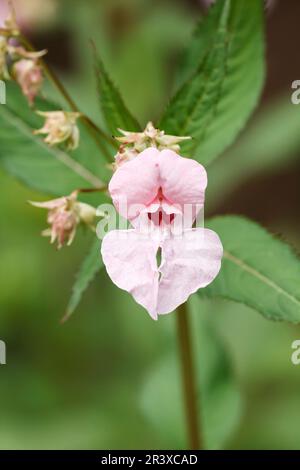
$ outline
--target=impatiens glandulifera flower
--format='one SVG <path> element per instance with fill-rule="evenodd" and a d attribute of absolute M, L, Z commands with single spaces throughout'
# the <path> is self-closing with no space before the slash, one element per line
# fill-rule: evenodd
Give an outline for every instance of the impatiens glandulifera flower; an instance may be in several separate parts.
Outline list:
<path fill-rule="evenodd" d="M 57 242 L 58 250 L 64 245 L 70 246 L 73 241 L 76 233 L 77 227 L 80 223 L 93 227 L 96 215 L 96 209 L 88 204 L 77 201 L 78 193 L 79 192 L 75 191 L 69 195 L 44 202 L 35 202 L 29 201 L 33 206 L 49 210 L 47 220 L 50 227 L 42 232 L 42 236 L 51 236 L 51 243 Z"/>
<path fill-rule="evenodd" d="M 155 128 L 150 121 L 143 132 L 131 132 L 120 129 L 118 129 L 122 136 L 115 139 L 121 143 L 120 149 L 115 157 L 115 163 L 114 167 L 117 168 L 124 163 L 131 160 L 137 156 L 148 147 L 154 147 L 160 150 L 169 149 L 179 153 L 180 149 L 179 144 L 183 141 L 190 139 L 192 137 L 187 137 L 166 135 L 165 132 Z"/>
<path fill-rule="evenodd" d="M 45 124 L 41 129 L 34 131 L 34 134 L 39 134 L 46 135 L 44 141 L 51 146 L 60 144 L 64 142 L 69 150 L 73 150 L 77 148 L 79 144 L 80 135 L 78 126 L 77 125 L 77 120 L 80 116 L 80 113 L 76 112 L 55 111 L 45 112 L 38 111 L 37 114 L 45 118 Z"/>
<path fill-rule="evenodd" d="M 13 67 L 13 75 L 16 80 L 20 86 L 24 95 L 28 100 L 29 104 L 32 105 L 41 88 L 43 81 L 43 73 L 42 68 L 38 61 L 38 56 L 37 58 L 29 59 L 24 58 L 16 62 Z"/>
<path fill-rule="evenodd" d="M 114 204 L 119 213 L 131 222 L 133 229 L 125 230 L 112 230 L 103 238 L 101 252 L 106 269 L 113 282 L 119 287 L 131 293 L 135 300 L 147 310 L 153 319 L 157 319 L 158 315 L 170 313 L 187 300 L 191 294 L 211 283 L 220 270 L 223 249 L 218 235 L 212 231 L 204 228 L 193 228 L 193 223 L 197 214 L 203 208 L 207 183 L 207 176 L 204 167 L 194 160 L 181 157 L 172 150 L 160 151 L 153 147 L 145 150 L 135 158 L 119 167 L 114 174 L 108 187 Z M 179 220 L 185 221 L 180 231 L 173 230 Z M 157 254 L 161 249 L 161 264 L 157 266 Z M 188 211 L 193 217 L 185 217 Z"/>

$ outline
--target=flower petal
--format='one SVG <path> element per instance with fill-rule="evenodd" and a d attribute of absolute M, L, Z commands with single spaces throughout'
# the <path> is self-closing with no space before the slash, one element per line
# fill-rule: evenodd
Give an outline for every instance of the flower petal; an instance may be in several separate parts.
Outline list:
<path fill-rule="evenodd" d="M 127 291 L 133 296 L 137 303 L 141 304 L 147 310 L 153 319 L 157 319 L 157 306 L 158 285 L 159 275 L 157 266 L 156 255 L 158 248 L 158 242 L 153 240 L 149 237 L 135 230 L 112 230 L 104 238 L 102 242 L 101 252 L 106 269 L 108 274 L 112 280 L 118 287 Z"/>
<path fill-rule="evenodd" d="M 205 191 L 207 184 L 207 176 L 206 171 L 203 166 L 194 160 L 182 157 L 170 150 L 163 150 L 160 154 L 159 164 L 161 184 L 163 194 L 166 199 L 173 204 L 179 204 L 182 206 L 186 204 L 198 205 L 202 206 L 204 203 L 205 195 Z"/>
<path fill-rule="evenodd" d="M 223 248 L 220 240 L 217 234 L 209 229 L 198 228 L 194 229 L 185 230 L 182 236 L 176 237 L 168 238 L 162 242 L 162 262 L 160 267 L 161 277 L 158 294 L 158 304 L 157 308 L 158 314 L 166 314 L 171 312 L 176 309 L 179 305 L 185 302 L 191 294 L 211 283 L 217 275 L 221 266 L 221 260 L 223 253 Z"/>
<path fill-rule="evenodd" d="M 160 153 L 156 148 L 151 147 L 142 152 L 135 158 L 125 163 L 116 170 L 109 184 L 109 190 L 116 208 L 122 216 L 130 220 L 138 216 L 141 209 L 139 205 L 148 206 L 157 195 L 159 187 L 159 166 L 158 164 Z"/>
<path fill-rule="evenodd" d="M 59 198 L 42 202 L 28 201 L 31 205 L 40 208 L 44 208 L 50 210 L 55 209 L 64 205 L 67 204 L 67 197 L 64 196 Z"/>

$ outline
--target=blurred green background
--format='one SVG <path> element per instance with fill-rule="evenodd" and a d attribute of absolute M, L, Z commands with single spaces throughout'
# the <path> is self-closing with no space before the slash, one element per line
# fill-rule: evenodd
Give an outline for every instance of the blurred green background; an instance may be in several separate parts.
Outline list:
<path fill-rule="evenodd" d="M 60 324 L 70 293 L 76 271 L 90 244 L 91 235 L 79 232 L 73 246 L 59 252 L 38 234 L 45 226 L 45 214 L 29 206 L 26 200 L 40 200 L 42 196 L 25 188 L 1 171 L 0 294 L 0 338 L 7 343 L 7 365 L 0 366 L 0 449 L 61 449 L 174 448 L 186 445 L 176 436 L 184 431 L 184 422 L 178 423 L 182 428 L 159 433 L 145 412 L 145 384 L 160 361 L 176 348 L 176 328 L 174 316 L 170 315 L 155 322 L 124 292 L 117 289 L 102 269 L 73 317 L 64 325 Z M 159 115 L 172 91 L 174 72 L 182 51 L 198 18 L 205 11 L 200 1 L 102 0 L 16 0 L 25 30 L 37 47 L 49 48 L 49 61 L 61 76 L 82 109 L 97 121 L 101 121 L 96 95 L 89 40 L 93 40 L 130 107 L 143 124 Z M 262 103 L 237 143 L 210 168 L 206 216 L 218 213 L 238 213 L 251 217 L 300 248 L 299 198 L 300 109 L 290 103 L 291 82 L 300 78 L 300 65 L 297 57 L 299 1 L 279 2 L 267 16 L 267 53 L 268 75 Z M 238 304 L 193 300 L 193 315 L 201 317 L 217 331 L 228 349 L 244 403 L 231 435 L 221 446 L 227 448 L 271 449 L 300 448 L 298 425 L 300 418 L 300 368 L 290 362 L 292 340 L 300 338 L 300 327 L 266 321 L 256 313 Z M 178 408 L 178 402 L 166 375 L 154 383 L 155 404 L 164 394 L 169 397 L 170 410 Z M 50 87 L 46 86 L 45 96 L 54 96 Z M 198 363 L 207 363 L 204 353 Z"/>

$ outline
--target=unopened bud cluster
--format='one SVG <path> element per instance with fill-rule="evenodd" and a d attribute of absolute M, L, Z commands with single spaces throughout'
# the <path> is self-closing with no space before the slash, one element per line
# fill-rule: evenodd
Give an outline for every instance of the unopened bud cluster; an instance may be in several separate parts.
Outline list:
<path fill-rule="evenodd" d="M 38 51 L 27 50 L 26 48 L 18 44 L 21 34 L 16 21 L 16 17 L 12 6 L 11 11 L 9 16 L 4 23 L 4 29 L 1 29 L 0 36 L 0 80 L 7 80 L 12 79 L 17 82 L 30 105 L 32 106 L 36 97 L 40 92 L 43 82 L 43 68 L 40 60 L 47 52 L 46 50 Z M 46 112 L 37 111 L 37 114 L 45 118 L 44 126 L 33 133 L 38 134 L 45 135 L 44 142 L 51 146 L 65 144 L 68 150 L 73 150 L 77 148 L 79 144 L 80 133 L 77 124 L 77 120 L 80 116 L 80 113 L 59 110 Z"/>
<path fill-rule="evenodd" d="M 115 157 L 114 167 L 116 168 L 128 161 L 134 158 L 148 147 L 154 147 L 161 151 L 161 150 L 168 149 L 175 151 L 177 154 L 180 150 L 180 143 L 191 138 L 192 137 L 174 136 L 165 134 L 165 132 L 155 128 L 150 121 L 143 132 L 131 132 L 120 129 L 118 129 L 122 136 L 120 137 L 116 137 L 116 140 L 121 143 L 119 150 Z"/>

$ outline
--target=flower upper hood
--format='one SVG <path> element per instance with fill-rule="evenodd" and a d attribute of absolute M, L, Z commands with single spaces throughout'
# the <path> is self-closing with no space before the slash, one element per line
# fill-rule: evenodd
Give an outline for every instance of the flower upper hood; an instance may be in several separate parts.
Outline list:
<path fill-rule="evenodd" d="M 182 157 L 171 150 L 160 151 L 155 148 L 148 148 L 132 160 L 119 167 L 110 181 L 109 190 L 115 206 L 121 215 L 129 220 L 133 220 L 143 212 L 155 212 L 160 205 L 167 214 L 183 212 L 185 205 L 195 205 L 200 209 L 204 205 L 205 191 L 207 184 L 207 175 L 203 166 L 194 160 Z"/>

